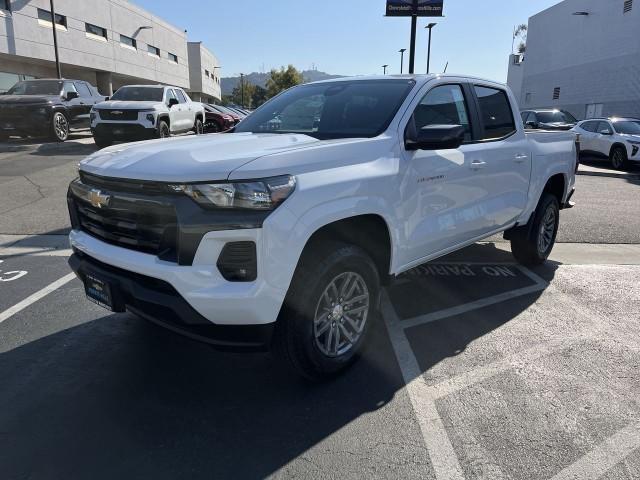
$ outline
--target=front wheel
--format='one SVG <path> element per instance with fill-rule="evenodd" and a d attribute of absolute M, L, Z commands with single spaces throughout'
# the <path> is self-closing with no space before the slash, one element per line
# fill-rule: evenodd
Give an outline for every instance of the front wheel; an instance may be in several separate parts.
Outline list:
<path fill-rule="evenodd" d="M 623 170 L 627 163 L 627 152 L 625 148 L 617 146 L 619 147 L 614 148 L 611 154 L 611 162 L 614 169 L 619 170 Z"/>
<path fill-rule="evenodd" d="M 69 123 L 66 116 L 60 112 L 54 112 L 51 123 L 51 135 L 52 139 L 59 142 L 63 142 L 67 140 L 69 135 Z"/>
<path fill-rule="evenodd" d="M 202 120 L 199 118 L 197 118 L 194 125 L 193 131 L 194 131 L 196 135 L 202 135 L 204 130 Z"/>
<path fill-rule="evenodd" d="M 110 137 L 109 137 L 94 135 L 94 141 L 97 147 L 101 149 L 112 145 L 113 141 Z"/>
<path fill-rule="evenodd" d="M 157 134 L 157 138 L 166 138 L 170 137 L 170 132 L 169 125 L 163 120 L 161 120 L 158 125 Z"/>
<path fill-rule="evenodd" d="M 311 380 L 321 380 L 333 377 L 345 369 L 356 360 L 364 345 L 370 325 L 377 315 L 379 299 L 379 277 L 376 267 L 370 257 L 357 246 L 339 243 L 319 249 L 311 249 L 304 254 L 296 271 L 276 328 L 274 347 L 278 355 L 283 359 L 298 373 Z"/>
<path fill-rule="evenodd" d="M 511 248 L 514 256 L 518 262 L 524 265 L 531 266 L 539 265 L 545 262 L 552 250 L 556 239 L 559 223 L 559 204 L 558 200 L 555 196 L 548 193 L 543 193 L 530 224 L 518 228 L 514 233 L 511 239 Z"/>

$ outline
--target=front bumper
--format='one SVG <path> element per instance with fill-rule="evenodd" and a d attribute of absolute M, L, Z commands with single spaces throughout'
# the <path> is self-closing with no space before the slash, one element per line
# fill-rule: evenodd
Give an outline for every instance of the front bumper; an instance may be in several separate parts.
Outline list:
<path fill-rule="evenodd" d="M 48 107 L 18 108 L 9 109 L 5 107 L 0 109 L 0 132 L 6 135 L 35 136 L 39 136 L 48 133 L 51 123 L 52 109 Z"/>
<path fill-rule="evenodd" d="M 196 340 L 207 343 L 219 349 L 237 351 L 265 351 L 269 349 L 275 323 L 246 325 L 221 325 L 213 323 L 198 313 L 172 285 L 165 281 L 105 264 L 74 248 L 74 253 L 69 260 L 69 264 L 78 277 L 83 281 L 87 274 L 98 276 L 110 284 L 114 301 L 114 310 L 122 312 L 127 310 L 175 332 Z"/>
<path fill-rule="evenodd" d="M 91 128 L 92 134 L 96 136 L 118 139 L 137 140 L 155 139 L 157 131 L 155 127 L 146 127 L 140 124 L 118 123 L 98 123 Z"/>

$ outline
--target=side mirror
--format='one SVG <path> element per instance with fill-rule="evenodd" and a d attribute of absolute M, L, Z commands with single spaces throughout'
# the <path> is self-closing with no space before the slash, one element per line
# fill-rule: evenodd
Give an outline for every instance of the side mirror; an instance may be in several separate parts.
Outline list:
<path fill-rule="evenodd" d="M 535 129 L 539 128 L 539 124 L 537 122 L 533 121 L 529 121 L 525 123 L 525 128 L 531 129 Z"/>
<path fill-rule="evenodd" d="M 175 98 L 170 98 L 168 103 L 168 107 L 171 108 L 179 103 L 177 99 Z"/>
<path fill-rule="evenodd" d="M 79 97 L 79 96 L 78 92 L 72 91 L 68 91 L 70 92 L 67 92 L 65 99 L 68 101 L 72 100 Z"/>
<path fill-rule="evenodd" d="M 465 135 L 465 128 L 460 125 L 429 125 L 421 128 L 418 132 L 409 133 L 409 129 L 405 137 L 405 148 L 408 150 L 431 150 L 454 149 L 458 148 L 463 144 Z"/>
<path fill-rule="evenodd" d="M 606 136 L 610 136 L 614 134 L 609 130 L 607 129 L 605 130 L 603 130 L 600 132 L 599 133 Z"/>
<path fill-rule="evenodd" d="M 110 99 L 110 97 L 109 96 L 105 96 L 105 101 L 109 101 Z"/>

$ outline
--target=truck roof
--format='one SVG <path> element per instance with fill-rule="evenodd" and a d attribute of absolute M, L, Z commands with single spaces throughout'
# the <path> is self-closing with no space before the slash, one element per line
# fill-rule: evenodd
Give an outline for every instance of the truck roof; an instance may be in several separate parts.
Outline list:
<path fill-rule="evenodd" d="M 436 78 L 461 78 L 489 83 L 491 84 L 505 86 L 505 84 L 487 79 L 473 76 L 460 74 L 439 73 L 437 74 L 402 74 L 351 76 L 322 80 L 314 82 L 310 82 L 310 84 L 316 84 L 336 82 L 349 81 L 383 80 L 410 80 L 412 79 L 421 84 Z"/>

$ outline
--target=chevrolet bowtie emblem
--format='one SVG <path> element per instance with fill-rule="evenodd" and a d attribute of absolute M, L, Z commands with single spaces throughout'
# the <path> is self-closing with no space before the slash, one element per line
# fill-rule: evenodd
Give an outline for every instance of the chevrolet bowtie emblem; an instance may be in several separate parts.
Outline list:
<path fill-rule="evenodd" d="M 99 208 L 105 207 L 109 205 L 109 203 L 111 196 L 107 194 L 103 194 L 100 190 L 96 189 L 92 189 L 88 194 L 88 199 L 92 206 Z"/>

